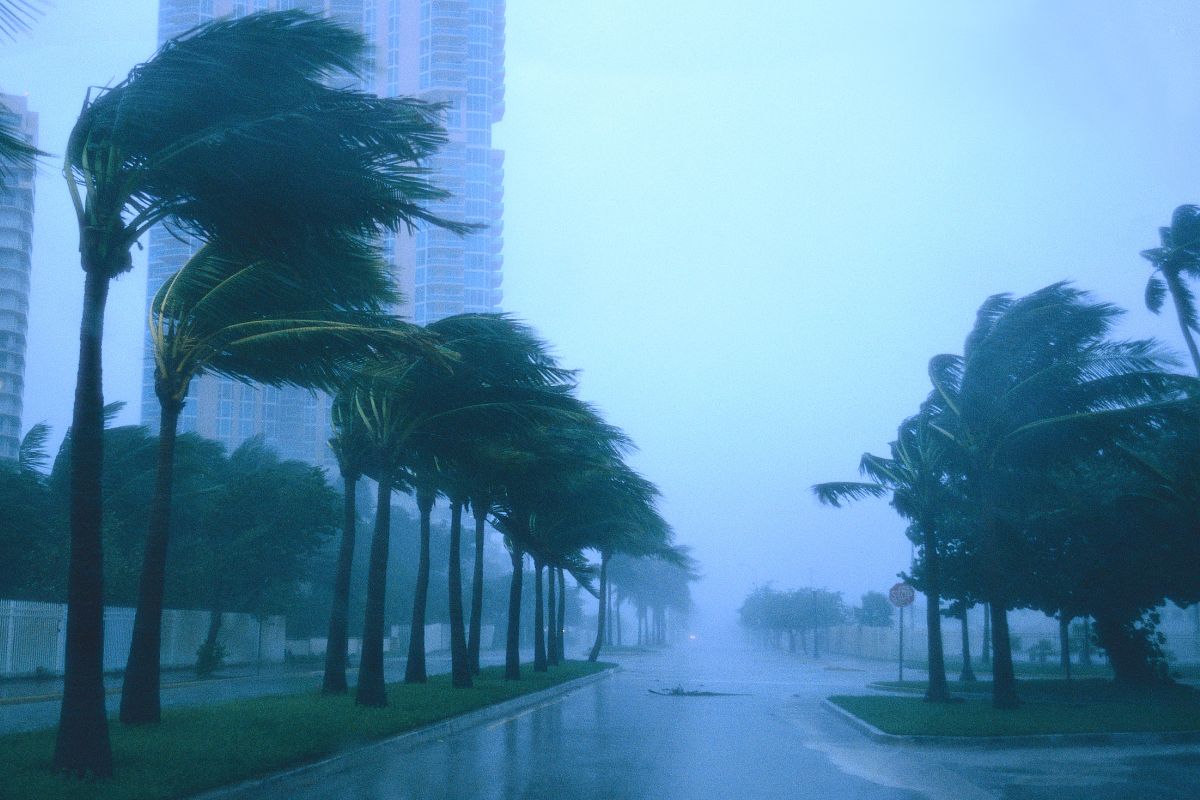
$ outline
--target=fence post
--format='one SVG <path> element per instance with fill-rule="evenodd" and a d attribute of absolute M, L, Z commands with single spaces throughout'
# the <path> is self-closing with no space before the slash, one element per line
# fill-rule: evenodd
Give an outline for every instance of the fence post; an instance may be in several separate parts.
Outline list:
<path fill-rule="evenodd" d="M 15 624 L 16 606 L 15 601 L 9 600 L 7 603 L 8 608 L 6 624 L 6 642 L 4 668 L 4 674 L 9 676 L 12 672 L 13 666 L 13 655 L 15 632 Z"/>
<path fill-rule="evenodd" d="M 58 623 L 56 642 L 55 662 L 54 667 L 57 672 L 61 674 L 65 672 L 65 644 L 67 621 L 67 607 L 64 603 L 61 607 Z"/>

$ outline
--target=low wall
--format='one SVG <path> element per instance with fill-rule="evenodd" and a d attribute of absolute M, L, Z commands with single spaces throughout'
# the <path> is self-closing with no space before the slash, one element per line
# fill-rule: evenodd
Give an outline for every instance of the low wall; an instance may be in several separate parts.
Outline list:
<path fill-rule="evenodd" d="M 61 674 L 64 668 L 66 617 L 65 604 L 0 600 L 0 677 Z M 223 615 L 219 641 L 226 649 L 225 664 L 282 662 L 284 658 L 286 619 L 282 616 L 269 616 L 262 620 L 250 614 L 228 613 Z M 161 662 L 164 667 L 188 667 L 195 663 L 197 651 L 206 636 L 210 613 L 206 611 L 168 609 L 163 612 Z M 118 671 L 125 667 L 131 640 L 135 609 L 106 606 L 104 614 L 104 671 Z"/>

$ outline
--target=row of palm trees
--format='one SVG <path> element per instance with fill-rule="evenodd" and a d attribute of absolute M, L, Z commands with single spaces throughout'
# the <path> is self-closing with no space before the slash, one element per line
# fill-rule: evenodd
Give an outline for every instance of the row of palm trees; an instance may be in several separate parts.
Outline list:
<path fill-rule="evenodd" d="M 977 601 L 989 607 L 994 665 L 993 704 L 1000 709 L 1019 705 L 1006 614 L 1011 608 L 1032 607 L 1069 618 L 1093 616 L 1119 680 L 1146 677 L 1145 662 L 1156 657 L 1148 610 L 1167 599 L 1191 603 L 1200 597 L 1198 578 L 1177 565 L 1194 562 L 1200 519 L 1195 453 L 1200 444 L 1200 386 L 1194 378 L 1173 372 L 1174 357 L 1154 341 L 1115 341 L 1108 337 L 1121 311 L 1064 282 L 1021 297 L 994 295 L 981 307 L 961 355 L 937 355 L 928 364 L 932 391 L 917 413 L 902 423 L 886 457 L 864 454 L 859 467 L 867 481 L 827 483 L 812 487 L 820 500 L 835 506 L 863 497 L 886 497 L 909 523 L 908 534 L 920 551 L 912 575 L 928 596 L 929 701 L 949 700 L 940 630 L 940 600 L 948 596 L 963 609 Z M 1200 208 L 1183 206 L 1162 233 L 1162 247 L 1142 253 L 1157 270 L 1147 290 L 1147 305 L 1157 312 L 1168 292 L 1173 298 L 1184 337 L 1200 371 L 1192 334 L 1198 331 L 1194 297 L 1187 279 L 1200 276 Z"/>
<path fill-rule="evenodd" d="M 440 106 L 406 98 L 381 98 L 347 87 L 364 57 L 360 35 L 313 15 L 291 10 L 209 23 L 170 41 L 124 80 L 89 96 L 68 141 L 64 172 L 77 216 L 85 286 L 72 431 L 70 550 L 64 696 L 53 764 L 67 773 L 104 777 L 113 773 L 101 674 L 103 632 L 102 523 L 103 403 L 101 380 L 103 318 L 109 283 L 131 267 L 130 250 L 152 226 L 163 225 L 199 246 L 151 300 L 149 322 L 161 419 L 156 475 L 120 716 L 125 723 L 153 723 L 161 717 L 159 651 L 179 416 L 193 380 L 205 373 L 334 392 L 334 446 L 345 487 L 345 523 L 335 586 L 324 691 L 345 692 L 345 648 L 356 482 L 376 480 L 378 494 L 356 702 L 369 707 L 386 704 L 382 664 L 383 620 L 391 496 L 396 489 L 414 494 L 421 519 L 421 545 L 406 681 L 425 681 L 424 618 L 429 586 L 430 514 L 441 496 L 452 511 L 449 582 L 454 686 L 469 686 L 478 665 L 484 526 L 488 518 L 502 531 L 514 561 L 506 674 L 517 679 L 522 564 L 527 553 L 534 561 L 537 597 L 535 670 L 562 658 L 562 594 L 567 573 L 589 586 L 592 574 L 582 551 L 599 551 L 602 590 L 609 558 L 618 552 L 684 562 L 655 506 L 657 489 L 624 462 L 631 441 L 574 394 L 573 373 L 560 367 L 529 329 L 504 315 L 460 315 L 420 329 L 389 316 L 398 299 L 376 243 L 379 232 L 431 225 L 463 233 L 471 227 L 430 213 L 428 204 L 446 197 L 422 164 L 446 141 Z M 476 555 L 469 636 L 465 631 L 460 564 L 462 514 L 474 515 Z M 544 633 L 543 576 L 549 574 L 551 602 L 550 634 Z"/>
<path fill-rule="evenodd" d="M 413 494 L 420 517 L 420 550 L 405 680 L 410 683 L 426 680 L 424 633 L 429 586 L 431 514 L 439 497 L 449 505 L 450 517 L 447 583 L 453 686 L 468 687 L 479 670 L 485 524 L 488 519 L 502 533 L 512 561 L 505 676 L 519 679 L 520 612 L 525 556 L 533 561 L 535 671 L 562 660 L 563 593 L 567 573 L 589 586 L 593 574 L 582 551 L 600 552 L 601 596 L 609 558 L 616 552 L 678 561 L 685 556 L 671 545 L 672 532 L 654 506 L 657 490 L 622 460 L 630 441 L 575 395 L 572 373 L 560 367 L 529 328 L 503 315 L 460 315 L 433 322 L 426 328 L 452 356 L 384 354 L 363 369 L 338 395 L 334 404 L 334 446 L 345 488 L 345 526 L 339 553 L 323 692 L 346 692 L 346 614 L 355 528 L 355 484 L 365 476 L 376 481 L 378 494 L 368 569 L 366 605 L 356 703 L 376 707 L 387 703 L 383 677 L 383 619 L 392 492 L 398 489 Z M 463 519 L 468 510 L 474 518 L 474 564 L 468 628 L 461 570 Z"/>

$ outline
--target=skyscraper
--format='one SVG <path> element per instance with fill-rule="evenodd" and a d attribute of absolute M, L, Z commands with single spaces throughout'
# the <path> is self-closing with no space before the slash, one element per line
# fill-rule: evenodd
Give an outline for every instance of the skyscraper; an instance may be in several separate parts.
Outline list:
<path fill-rule="evenodd" d="M 0 459 L 17 458 L 20 441 L 24 380 L 34 201 L 34 168 L 6 164 L 0 180 Z M 29 111 L 25 97 L 0 94 L 0 114 L 10 130 L 21 132 L 29 143 L 37 145 L 37 114 Z"/>
<path fill-rule="evenodd" d="M 441 216 L 481 224 L 480 230 L 465 236 L 430 228 L 412 234 L 385 234 L 383 248 L 405 300 L 400 313 L 421 325 L 456 313 L 497 311 L 501 300 L 503 153 L 491 147 L 491 127 L 503 117 L 504 0 L 159 0 L 159 43 L 213 18 L 293 8 L 322 13 L 362 32 L 371 46 L 363 71 L 363 88 L 382 96 L 407 95 L 445 104 L 444 124 L 451 140 L 428 165 L 437 175 L 435 182 L 454 196 L 430 208 Z M 319 393 L 239 384 L 226 378 L 205 376 L 193 384 L 179 427 L 221 441 L 231 448 L 259 433 L 283 455 L 329 467 L 329 399 Z M 150 232 L 147 304 L 164 281 L 195 251 L 196 243 L 162 227 Z M 160 410 L 153 388 L 153 360 L 147 341 L 142 400 L 142 422 L 156 429 Z"/>

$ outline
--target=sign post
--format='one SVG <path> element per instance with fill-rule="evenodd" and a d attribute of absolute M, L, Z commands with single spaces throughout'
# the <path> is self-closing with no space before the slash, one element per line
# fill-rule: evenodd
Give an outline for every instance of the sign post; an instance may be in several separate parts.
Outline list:
<path fill-rule="evenodd" d="M 894 585 L 889 591 L 889 601 L 899 609 L 899 665 L 898 669 L 899 681 L 903 682 L 904 646 L 904 608 L 912 604 L 915 598 L 915 591 L 911 585 L 901 582 Z"/>

